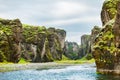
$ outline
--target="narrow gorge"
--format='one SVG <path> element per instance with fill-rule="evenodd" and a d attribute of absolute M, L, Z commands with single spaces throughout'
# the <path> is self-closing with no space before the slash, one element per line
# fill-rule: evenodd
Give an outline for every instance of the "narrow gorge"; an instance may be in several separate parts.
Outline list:
<path fill-rule="evenodd" d="M 93 77 L 89 80 L 102 80 L 106 79 L 107 80 L 112 78 L 108 75 L 109 74 L 113 76 L 115 80 L 117 80 L 114 75 L 120 75 L 120 0 L 105 0 L 99 13 L 101 17 L 101 26 L 97 24 L 96 17 L 92 15 L 94 15 L 94 11 L 98 11 L 98 7 L 97 6 L 99 5 L 96 5 L 97 8 L 88 6 L 88 2 L 87 4 L 85 0 L 82 1 L 76 0 L 72 3 L 66 0 L 66 2 L 56 2 L 54 6 L 56 6 L 57 7 L 53 7 L 53 2 L 52 1 L 51 5 L 46 5 L 47 0 L 42 2 L 40 1 L 36 8 L 40 9 L 36 11 L 37 13 L 33 11 L 30 16 L 32 16 L 32 14 L 40 14 L 41 19 L 36 18 L 38 19 L 35 20 L 30 17 L 26 20 L 30 20 L 31 21 L 27 23 L 34 22 L 30 24 L 32 24 L 37 23 L 36 25 L 25 24 L 21 23 L 26 19 L 18 18 L 20 19 L 12 19 L 15 17 L 8 19 L 3 19 L 0 15 L 0 66 L 0 72 L 1 70 L 0 76 L 0 80 L 3 78 L 3 80 L 5 80 L 4 74 L 2 72 L 8 71 L 12 71 L 9 73 L 5 73 L 6 75 L 5 76 L 8 76 L 8 74 L 13 73 L 12 75 L 18 74 L 17 76 L 22 73 L 27 73 L 28 71 L 29 79 L 30 80 L 31 74 L 31 72 L 35 72 L 32 78 L 36 77 L 36 73 L 40 75 L 35 79 L 45 80 L 43 79 L 49 80 L 47 77 L 51 77 L 51 80 L 53 79 L 57 80 L 61 79 L 66 80 L 78 80 L 78 78 L 85 80 L 91 78 L 89 77 Z M 79 12 L 79 10 L 82 11 L 82 7 L 84 7 L 83 12 L 86 11 L 85 14 L 80 13 Z M 37 20 L 42 22 L 40 24 L 45 26 L 38 26 Z M 45 75 L 46 79 L 42 74 L 42 79 L 40 73 L 44 74 L 46 73 L 50 75 Z M 21 75 L 25 78 L 20 80 L 26 80 L 27 76 Z M 102 74 L 106 74 L 110 77 L 108 78 L 107 79 L 106 75 L 101 75 Z M 94 2 L 89 5 L 94 6 L 95 7 Z M 31 70 L 19 71 L 24 69 L 29 69 Z M 47 10 L 50 8 L 48 6 L 49 6 L 54 9 Z M 13 70 L 18 70 L 18 72 L 13 72 Z M 25 65 L 20 63 L 22 60 Z M 86 4 L 81 6 L 82 2 Z M 16 76 L 11 76 L 10 75 L 11 79 Z M 46 6 L 41 5 L 39 4 L 42 3 Z M 54 25 L 53 27 L 49 27 L 50 25 Z M 75 9 L 77 12 L 73 13 Z M 70 79 L 69 75 L 73 77 Z M 78 16 L 77 15 L 77 14 L 81 14 L 83 14 Z M 80 40 L 79 41 L 78 43 L 76 39 Z M 65 13 L 64 14 L 65 11 L 69 11 Z M 89 12 L 93 12 L 91 13 L 89 15 Z M 97 21 L 98 19 L 98 14 L 97 16 Z M 21 5 L 18 7 L 21 8 Z M 29 7 L 32 5 L 28 5 Z M 41 8 L 45 8 L 44 10 Z M 23 17 L 26 15 L 22 15 Z M 73 17 L 70 15 L 74 15 Z M 53 74 L 51 74 L 52 72 L 53 70 Z M 78 1 L 78 3 L 75 2 Z M 68 9 L 71 8 L 71 10 Z M 41 14 L 40 11 L 38 11 L 41 10 Z M 21 67 L 21 69 L 18 68 Z M 56 77 L 53 76 L 56 75 Z M 104 1 L 99 1 L 102 2 Z M 58 9 L 58 14 L 57 12 Z M 81 17 L 84 16 L 83 18 Z M 10 66 L 12 65 L 13 67 Z M 56 71 L 58 70 L 59 72 Z M 75 75 L 72 74 L 74 73 Z M 84 76 L 79 76 L 82 75 Z M 102 76 L 103 78 L 100 77 Z"/>

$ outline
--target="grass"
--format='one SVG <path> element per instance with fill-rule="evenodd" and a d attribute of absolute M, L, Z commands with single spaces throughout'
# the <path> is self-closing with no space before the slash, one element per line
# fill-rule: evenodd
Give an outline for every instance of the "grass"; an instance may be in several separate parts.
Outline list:
<path fill-rule="evenodd" d="M 30 62 L 27 61 L 23 58 L 22 57 L 18 63 L 21 64 L 25 64 Z"/>
<path fill-rule="evenodd" d="M 20 64 L 24 64 L 29 63 L 29 62 L 22 58 L 21 58 L 19 62 L 17 63 Z M 5 62 L 0 62 L 0 66 L 8 64 L 16 64 L 12 62 L 3 61 Z"/>
<path fill-rule="evenodd" d="M 65 56 L 63 54 L 62 59 L 63 60 L 59 61 L 57 60 L 53 62 L 64 64 L 77 64 L 90 63 L 94 63 L 96 61 L 94 59 L 88 60 L 84 57 L 82 59 L 76 60 L 71 60 Z M 24 59 L 22 57 L 18 63 L 19 64 L 24 64 L 31 63 L 27 61 Z M 15 63 L 9 62 L 3 61 L 5 62 L 1 62 L 0 65 L 1 66 L 3 66 L 7 64 L 13 64 Z"/>
<path fill-rule="evenodd" d="M 71 60 L 69 58 L 64 55 L 62 55 L 62 60 Z"/>
<path fill-rule="evenodd" d="M 0 62 L 0 66 L 8 64 L 14 64 L 12 62 L 8 62 L 5 60 L 2 62 Z"/>
<path fill-rule="evenodd" d="M 0 66 L 3 66 L 7 64 L 15 64 L 11 62 L 0 62 Z"/>
<path fill-rule="evenodd" d="M 19 62 L 17 63 L 16 64 L 14 63 L 5 61 L 0 63 L 0 72 L 6 72 L 15 70 L 19 70 L 20 69 L 15 66 L 17 64 L 19 65 L 20 64 L 21 65 L 25 65 L 29 63 L 29 62 L 22 58 L 21 58 Z"/>
<path fill-rule="evenodd" d="M 71 64 L 77 64 L 90 63 L 94 63 L 94 59 L 90 59 L 92 60 L 66 60 L 56 61 L 54 61 L 58 63 Z"/>
<path fill-rule="evenodd" d="M 56 63 L 67 64 L 77 64 L 90 63 L 94 63 L 96 61 L 94 59 L 88 60 L 84 57 L 82 59 L 76 60 L 71 60 L 64 56 L 63 55 L 63 59 L 60 61 L 55 61 Z"/>

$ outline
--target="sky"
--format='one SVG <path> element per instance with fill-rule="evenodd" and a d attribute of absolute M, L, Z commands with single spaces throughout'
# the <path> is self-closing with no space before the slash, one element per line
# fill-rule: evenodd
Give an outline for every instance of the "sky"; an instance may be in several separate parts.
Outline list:
<path fill-rule="evenodd" d="M 67 33 L 66 39 L 67 41 L 76 42 L 79 44 L 80 44 L 80 37 L 84 34 L 89 34 L 91 33 L 91 29 L 96 25 L 101 26 L 101 24 L 100 13 L 102 8 L 103 2 L 105 0 L 5 0 L 0 0 L 0 18 L 11 19 L 19 18 L 20 19 L 22 23 L 26 24 L 37 25 L 49 27 L 53 27 L 57 28 L 64 29 Z"/>

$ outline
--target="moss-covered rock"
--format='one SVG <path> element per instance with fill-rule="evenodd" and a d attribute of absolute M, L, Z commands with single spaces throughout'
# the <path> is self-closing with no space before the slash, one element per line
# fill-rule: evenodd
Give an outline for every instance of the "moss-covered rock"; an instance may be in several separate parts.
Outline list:
<path fill-rule="evenodd" d="M 80 49 L 78 44 L 75 42 L 70 42 L 66 41 L 65 43 L 64 54 L 67 58 L 74 60 L 78 59 L 79 57 L 79 53 Z"/>
<path fill-rule="evenodd" d="M 27 61 L 36 62 L 47 62 L 55 60 L 61 60 L 62 58 L 62 56 L 64 44 L 66 34 L 67 33 L 63 30 L 52 28 L 47 29 L 43 26 L 35 26 L 24 24 L 22 25 L 19 19 L 12 20 L 8 20 L 0 19 L 0 62 L 6 61 L 11 62 L 20 62 L 18 61 L 22 58 Z"/>
<path fill-rule="evenodd" d="M 81 43 L 80 47 L 79 58 L 81 58 L 90 54 L 91 53 L 90 50 L 91 46 L 90 48 L 91 35 L 85 35 L 87 34 L 81 36 Z"/>
<path fill-rule="evenodd" d="M 94 45 L 92 51 L 93 51 L 93 55 L 96 61 L 97 67 L 98 68 L 108 68 L 111 67 L 109 68 L 115 67 L 111 64 L 113 64 L 114 59 L 113 55 L 115 50 L 116 50 L 113 39 L 114 37 L 112 29 L 113 28 L 111 24 L 110 25 L 108 24 L 106 25 L 105 25 L 104 29 L 103 27 L 100 33 L 98 34 L 96 39 L 95 40 Z"/>
<path fill-rule="evenodd" d="M 119 0 L 105 0 L 105 1 L 102 8 L 101 15 L 102 24 L 104 25 L 110 20 L 114 18 L 115 18 L 115 16 L 117 12 L 117 2 L 118 4 Z"/>
<path fill-rule="evenodd" d="M 97 71 L 103 74 L 120 74 L 120 46 L 120 18 L 119 19 L 120 13 L 120 0 L 106 0 L 103 6 L 102 14 L 101 17 L 102 15 L 101 19 L 102 17 L 103 26 L 101 30 L 97 36 L 96 37 L 94 42 L 92 46 L 92 52 L 95 59 L 95 60 L 97 67 Z"/>
<path fill-rule="evenodd" d="M 24 38 L 23 43 L 24 50 L 23 54 L 27 56 L 23 56 L 27 58 L 25 59 L 28 59 L 34 62 L 47 62 L 55 60 L 61 60 L 62 58 L 63 49 L 61 45 L 63 44 L 60 41 L 61 37 L 59 37 L 59 35 L 63 37 L 64 37 L 63 40 L 64 41 L 66 35 L 66 34 L 65 30 L 63 34 L 60 34 L 58 35 L 57 29 L 53 28 L 49 28 L 47 29 L 44 27 L 36 26 L 24 25 L 23 30 L 23 34 Z M 27 53 L 32 52 L 32 54 L 30 55 Z M 30 46 L 25 46 L 26 44 Z M 60 30 L 58 31 L 62 31 L 64 30 Z M 64 34 L 65 36 L 63 36 Z"/>
<path fill-rule="evenodd" d="M 0 19 L 0 46 L 1 58 L 0 56 L 2 62 L 3 60 L 3 59 L 7 61 L 14 62 L 18 62 L 21 54 L 21 48 L 20 44 L 21 46 L 22 36 L 22 25 L 19 19 L 11 20 Z"/>

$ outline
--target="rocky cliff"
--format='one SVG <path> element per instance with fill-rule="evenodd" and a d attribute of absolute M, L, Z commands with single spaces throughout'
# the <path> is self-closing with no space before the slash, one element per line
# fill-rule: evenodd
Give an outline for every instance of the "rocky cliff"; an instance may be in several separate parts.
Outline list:
<path fill-rule="evenodd" d="M 91 47 L 95 40 L 95 39 L 99 33 L 101 29 L 101 28 L 97 26 L 93 26 L 95 27 L 91 30 L 91 34 L 89 35 L 82 35 L 81 38 L 81 43 L 79 53 L 79 58 L 83 58 L 84 57 L 89 60 L 93 58 L 91 50 Z"/>
<path fill-rule="evenodd" d="M 62 59 L 62 55 L 63 51 L 64 43 L 66 35 L 66 32 L 63 30 L 53 28 L 49 28 L 47 29 L 43 26 L 44 27 L 36 26 L 26 25 L 22 25 L 19 19 L 11 20 L 0 19 L 0 62 L 6 61 L 11 62 L 19 62 L 20 59 L 24 59 L 28 61 L 35 62 L 46 62 L 56 60 L 60 60 Z"/>
<path fill-rule="evenodd" d="M 95 41 L 92 47 L 92 52 L 96 62 L 97 70 L 99 73 L 106 74 L 120 74 L 120 26 L 119 28 L 120 24 L 120 0 L 106 0 L 103 5 L 103 6 L 101 14 L 101 18 L 103 25 L 102 29 L 101 30 L 95 39 Z"/>
<path fill-rule="evenodd" d="M 65 44 L 64 51 L 64 55 L 70 59 L 74 60 L 83 58 L 84 57 L 88 59 L 91 59 L 92 58 L 91 49 L 91 35 L 82 35 L 81 40 L 81 45 L 80 46 L 75 42 L 70 42 L 66 41 Z"/>
<path fill-rule="evenodd" d="M 91 35 L 85 35 L 85 34 L 81 36 L 81 45 L 80 46 L 75 42 L 70 42 L 66 41 L 65 44 L 64 51 L 64 55 L 70 59 L 74 59 L 74 60 L 83 58 L 83 57 L 89 60 L 93 58 L 91 51 L 91 46 L 94 42 L 96 37 L 99 33 L 101 29 L 102 28 L 97 27 L 99 26 L 94 26 L 94 29 L 93 27 Z"/>
<path fill-rule="evenodd" d="M 70 59 L 75 60 L 79 58 L 79 49 L 80 51 L 79 46 L 76 42 L 70 42 L 66 41 L 65 44 L 64 51 L 64 55 Z"/>
<path fill-rule="evenodd" d="M 6 60 L 7 61 L 14 62 L 18 62 L 20 58 L 21 50 L 22 35 L 22 25 L 20 21 L 19 20 L 19 19 L 12 20 L 8 20 L 0 19 L 0 62 L 2 62 Z"/>
<path fill-rule="evenodd" d="M 81 38 L 81 42 L 80 49 L 79 58 L 81 58 L 87 55 L 90 51 L 90 37 L 92 36 L 88 35 L 82 35 Z"/>
<path fill-rule="evenodd" d="M 93 26 L 95 27 L 91 30 L 91 36 L 90 43 L 91 47 L 93 43 L 94 43 L 97 36 L 99 34 L 101 30 L 101 28 L 97 26 Z"/>

